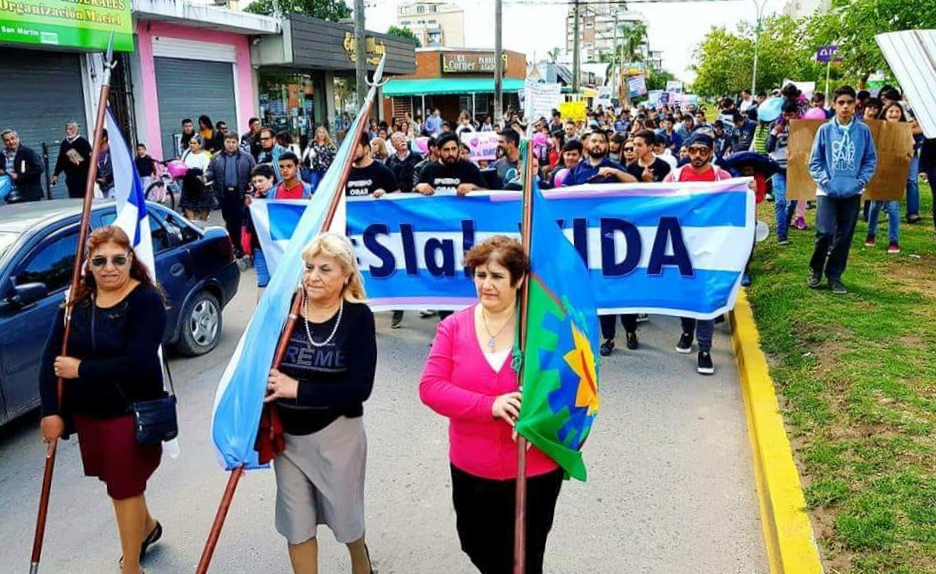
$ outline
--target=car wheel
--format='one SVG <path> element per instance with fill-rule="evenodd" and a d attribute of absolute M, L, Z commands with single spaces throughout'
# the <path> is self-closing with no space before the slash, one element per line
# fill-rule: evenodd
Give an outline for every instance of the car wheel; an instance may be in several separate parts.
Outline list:
<path fill-rule="evenodd" d="M 181 318 L 182 324 L 178 346 L 178 350 L 181 354 L 189 356 L 198 356 L 207 353 L 216 347 L 219 341 L 222 328 L 222 316 L 221 307 L 216 297 L 207 291 L 201 291 L 191 298 L 185 308 Z"/>

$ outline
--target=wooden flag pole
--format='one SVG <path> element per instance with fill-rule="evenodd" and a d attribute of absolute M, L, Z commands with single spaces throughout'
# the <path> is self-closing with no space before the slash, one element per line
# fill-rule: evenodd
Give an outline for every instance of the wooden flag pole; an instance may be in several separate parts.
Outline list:
<path fill-rule="evenodd" d="M 97 111 L 89 173 L 87 178 L 77 245 L 67 302 L 75 299 L 82 276 L 81 271 L 90 224 L 89 224 L 94 188 L 101 148 L 101 142 L 110 90 L 111 73 L 114 66 L 113 55 L 114 32 L 110 36 L 105 58 Z M 30 574 L 38 573 L 45 532 L 58 439 L 54 439 L 49 442 L 47 449 L 30 566 Z M 66 307 L 61 356 L 68 356 L 68 341 L 71 329 L 71 307 Z M 60 376 L 57 380 L 57 395 L 60 412 L 63 405 L 64 381 Z"/>
<path fill-rule="evenodd" d="M 245 470 L 243 464 L 232 470 L 195 573 L 198 574 L 207 574 L 215 550 L 238 484 Z M 279 338 L 271 368 L 278 369 L 283 360 L 293 331 L 301 311 L 303 289 L 300 283 L 293 296 L 289 313 Z M 365 130 L 374 98 L 379 87 L 386 56 L 384 56 L 374 75 L 373 81 L 369 83 L 370 89 L 359 114 L 361 118 L 354 132 L 346 134 L 345 138 L 351 138 L 352 146 L 356 146 Z M 325 215 L 321 228 L 323 232 L 330 230 L 344 193 L 343 190 L 350 176 L 354 155 L 353 150 L 346 162 L 342 164 L 336 191 Z M 270 403 L 270 408 L 275 411 L 275 403 Z"/>
<path fill-rule="evenodd" d="M 525 574 L 526 550 L 527 464 L 528 440 L 517 432 L 517 471 L 515 501 L 514 551 L 513 574 Z M 532 232 L 532 199 L 533 177 L 532 168 L 533 150 L 531 134 L 529 131 L 523 162 L 524 167 L 521 242 L 525 253 L 529 258 Z M 519 346 L 522 354 L 527 340 L 527 314 L 532 277 L 528 276 L 522 287 L 520 305 Z M 522 382 L 524 365 L 522 362 L 517 374 L 518 381 Z"/>

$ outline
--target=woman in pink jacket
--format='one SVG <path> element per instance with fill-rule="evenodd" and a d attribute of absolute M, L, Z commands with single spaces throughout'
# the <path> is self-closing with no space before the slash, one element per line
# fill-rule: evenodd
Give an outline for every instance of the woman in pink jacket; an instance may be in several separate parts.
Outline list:
<path fill-rule="evenodd" d="M 450 456 L 454 504 L 461 547 L 482 574 L 510 574 L 512 570 L 514 527 L 514 506 L 517 471 L 517 449 L 513 429 L 521 406 L 521 395 L 512 361 L 515 338 L 518 291 L 529 270 L 529 262 L 518 241 L 497 235 L 473 247 L 465 256 L 465 265 L 472 270 L 479 303 L 450 316 L 440 324 L 420 382 L 420 399 L 431 408 L 449 419 Z M 527 452 L 528 495 L 526 553 L 526 573 L 541 574 L 547 537 L 552 525 L 556 503 L 564 475 L 555 462 L 534 447 Z"/>

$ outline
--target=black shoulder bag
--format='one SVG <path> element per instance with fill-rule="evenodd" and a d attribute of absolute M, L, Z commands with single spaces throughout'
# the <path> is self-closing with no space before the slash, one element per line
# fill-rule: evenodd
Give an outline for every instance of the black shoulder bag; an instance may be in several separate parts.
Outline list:
<path fill-rule="evenodd" d="M 162 362 L 162 367 L 168 377 L 171 391 L 161 398 L 147 401 L 131 402 L 134 420 L 135 442 L 140 445 L 147 445 L 156 444 L 176 438 L 178 434 L 178 426 L 176 406 L 177 402 L 172 377 L 165 358 L 161 356 Z M 92 346 L 96 351 L 95 330 L 96 304 L 92 299 L 91 331 L 92 335 Z M 120 385 L 117 385 L 118 390 L 129 400 Z"/>

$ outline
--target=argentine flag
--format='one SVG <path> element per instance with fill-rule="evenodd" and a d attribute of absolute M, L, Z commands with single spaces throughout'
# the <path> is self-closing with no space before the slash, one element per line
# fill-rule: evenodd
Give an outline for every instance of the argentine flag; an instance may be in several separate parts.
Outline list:
<path fill-rule="evenodd" d="M 326 213 L 336 194 L 343 195 L 343 189 L 338 188 L 342 166 L 348 164 L 355 142 L 353 136 L 364 114 L 359 114 L 348 130 L 333 162 L 302 214 L 262 297 L 223 374 L 216 393 L 212 417 L 211 434 L 219 462 L 226 470 L 233 470 L 242 465 L 252 468 L 259 468 L 258 453 L 254 448 L 259 428 L 268 377 L 281 331 L 286 321 L 293 295 L 300 283 L 304 266 L 301 261 L 301 253 L 305 246 L 321 232 Z M 345 232 L 344 201 L 342 201 L 330 228 Z M 258 203 L 266 200 L 254 200 Z"/>

